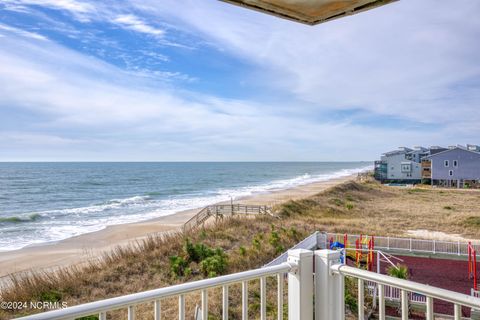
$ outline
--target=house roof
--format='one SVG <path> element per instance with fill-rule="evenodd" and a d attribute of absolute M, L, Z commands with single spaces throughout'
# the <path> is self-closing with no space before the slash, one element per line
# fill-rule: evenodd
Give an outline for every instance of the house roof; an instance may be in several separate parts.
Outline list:
<path fill-rule="evenodd" d="M 402 150 L 393 150 L 395 151 L 392 151 L 388 152 L 382 154 L 385 156 L 391 156 L 399 154 L 403 154 L 407 153 L 406 151 Z"/>
<path fill-rule="evenodd" d="M 395 150 L 383 153 L 384 156 L 391 156 L 399 154 L 406 154 L 411 152 L 415 150 L 405 147 L 401 147 L 397 150 Z"/>
<path fill-rule="evenodd" d="M 222 1 L 237 5 L 279 17 L 310 25 L 314 25 L 372 9 L 399 0 L 293 0 L 220 0 Z"/>
<path fill-rule="evenodd" d="M 449 149 L 433 154 L 427 156 L 424 158 L 432 158 L 437 156 L 440 155 L 456 150 L 461 150 L 467 152 L 474 153 L 472 154 L 480 155 L 480 152 L 472 151 L 460 146 L 456 146 L 456 147 Z"/>

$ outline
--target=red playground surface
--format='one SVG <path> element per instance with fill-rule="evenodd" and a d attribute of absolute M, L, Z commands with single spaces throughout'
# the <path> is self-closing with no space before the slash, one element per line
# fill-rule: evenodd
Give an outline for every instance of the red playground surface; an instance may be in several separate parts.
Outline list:
<path fill-rule="evenodd" d="M 477 279 L 477 269 L 476 252 L 474 248 L 469 244 L 468 248 L 469 256 L 462 260 L 456 258 L 452 259 L 448 259 L 448 257 L 436 258 L 429 256 L 403 256 L 395 254 L 394 257 L 404 261 L 401 262 L 394 258 L 390 259 L 395 264 L 399 263 L 407 266 L 409 271 L 409 280 L 416 282 L 465 294 L 470 295 L 472 287 L 476 289 Z M 353 265 L 360 262 L 364 263 L 368 270 L 377 271 L 377 255 L 374 251 L 374 238 L 366 236 L 363 241 L 361 236 L 355 242 L 354 254 L 349 254 L 348 264 Z M 438 314 L 453 315 L 454 311 L 454 304 L 434 299 L 434 313 Z M 392 265 L 383 258 L 382 259 L 380 272 L 387 275 L 387 269 Z M 462 307 L 462 316 L 466 317 L 470 317 L 470 309 L 466 307 Z M 343 244 L 336 242 L 331 237 L 330 242 L 330 247 L 343 247 Z M 390 308 L 386 310 L 389 315 L 396 315 L 395 308 Z M 347 235 L 345 235 L 343 243 L 347 243 Z M 368 249 L 366 249 L 366 241 L 368 241 Z M 411 314 L 416 319 L 416 315 Z"/>
<path fill-rule="evenodd" d="M 443 259 L 424 257 L 400 256 L 394 255 L 403 260 L 402 264 L 405 264 L 409 270 L 409 280 L 465 294 L 470 295 L 473 284 L 473 280 L 468 277 L 468 261 Z M 444 301 L 434 300 L 434 313 L 453 315 L 453 304 Z M 470 316 L 470 312 L 469 308 L 462 308 L 462 316 Z M 386 273 L 387 263 L 381 262 L 382 273 Z"/>

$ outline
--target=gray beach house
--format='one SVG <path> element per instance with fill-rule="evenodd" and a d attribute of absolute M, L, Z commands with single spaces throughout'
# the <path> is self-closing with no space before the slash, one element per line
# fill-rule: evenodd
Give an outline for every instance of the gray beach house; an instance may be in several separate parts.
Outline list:
<path fill-rule="evenodd" d="M 468 187 L 480 187 L 480 147 L 473 145 L 467 145 L 467 147 L 460 146 L 452 147 L 448 150 L 426 156 L 422 162 L 422 166 L 426 167 L 430 166 L 431 170 L 431 184 L 440 186 L 461 188 Z"/>
<path fill-rule="evenodd" d="M 430 149 L 419 146 L 412 149 L 407 147 L 401 147 L 397 150 L 387 152 L 381 155 L 381 161 L 375 161 L 375 175 L 376 179 L 385 182 L 412 183 L 417 183 L 421 181 L 422 177 L 422 170 L 421 163 L 423 158 L 430 154 Z"/>
<path fill-rule="evenodd" d="M 427 183 L 434 185 L 446 187 L 465 188 L 469 187 L 476 188 L 480 188 L 480 147 L 476 145 L 471 145 L 463 146 L 459 145 L 446 148 L 437 146 L 433 146 L 429 148 L 419 147 L 410 148 L 404 147 L 382 154 L 380 161 L 375 161 L 375 169 L 374 174 L 376 179 L 384 183 Z"/>

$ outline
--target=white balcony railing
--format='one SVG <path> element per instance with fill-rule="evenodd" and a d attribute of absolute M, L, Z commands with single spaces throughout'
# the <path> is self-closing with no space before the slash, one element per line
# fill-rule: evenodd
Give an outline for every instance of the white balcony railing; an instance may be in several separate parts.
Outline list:
<path fill-rule="evenodd" d="M 248 319 L 248 281 L 260 280 L 260 320 L 266 320 L 267 277 L 276 277 L 278 282 L 277 291 L 277 309 L 278 319 L 283 319 L 283 287 L 284 275 L 288 273 L 288 320 L 341 320 L 345 319 L 344 280 L 345 276 L 357 279 L 358 285 L 358 319 L 365 320 L 365 283 L 373 283 L 378 289 L 378 315 L 380 320 L 385 320 L 385 308 L 386 288 L 395 288 L 387 290 L 398 290 L 400 298 L 399 302 L 402 320 L 407 320 L 409 313 L 408 306 L 411 295 L 425 296 L 426 320 L 432 320 L 434 315 L 433 298 L 453 303 L 454 320 L 461 320 L 461 306 L 480 310 L 480 298 L 367 271 L 340 264 L 340 252 L 329 250 L 315 250 L 296 249 L 288 251 L 288 261 L 281 264 L 234 274 L 123 296 L 30 316 L 21 319 L 39 320 L 72 319 L 89 315 L 98 315 L 100 319 L 106 319 L 107 312 L 122 309 L 128 309 L 128 319 L 133 320 L 135 316 L 135 305 L 151 303 L 155 313 L 154 319 L 159 320 L 162 299 L 178 296 L 178 320 L 185 320 L 185 294 L 201 291 L 201 319 L 208 319 L 208 290 L 217 287 L 223 287 L 222 303 L 223 320 L 229 319 L 228 286 L 237 283 L 242 283 L 242 320 Z M 221 305 L 219 300 L 216 304 Z"/>

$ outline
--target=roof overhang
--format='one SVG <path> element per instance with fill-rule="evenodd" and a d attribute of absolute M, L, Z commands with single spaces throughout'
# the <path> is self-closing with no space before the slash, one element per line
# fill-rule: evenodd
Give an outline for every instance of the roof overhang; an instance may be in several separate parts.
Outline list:
<path fill-rule="evenodd" d="M 354 14 L 381 6 L 399 0 L 219 0 L 280 17 L 309 25 L 314 25 Z"/>

